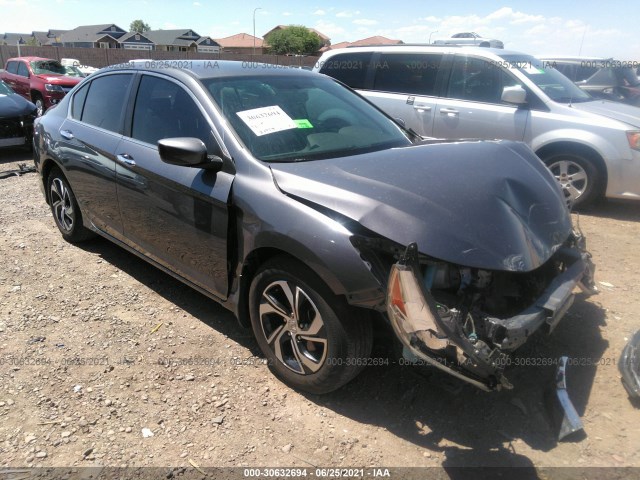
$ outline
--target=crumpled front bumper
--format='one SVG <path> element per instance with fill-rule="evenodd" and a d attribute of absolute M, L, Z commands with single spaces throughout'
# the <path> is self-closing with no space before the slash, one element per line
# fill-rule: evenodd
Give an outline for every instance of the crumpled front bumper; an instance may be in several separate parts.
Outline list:
<path fill-rule="evenodd" d="M 631 398 L 640 399 L 640 330 L 638 330 L 629 341 L 623 350 L 619 363 L 619 368 L 622 378 L 622 382 L 629 395 Z"/>
<path fill-rule="evenodd" d="M 508 353 L 525 343 L 528 337 L 546 324 L 550 333 L 573 303 L 575 286 L 579 286 L 589 295 L 597 292 L 593 279 L 594 267 L 589 253 L 582 248 L 564 246 L 557 252 L 567 268 L 554 279 L 533 304 L 520 314 L 505 319 L 489 318 L 485 319 L 490 327 L 487 342 L 472 338 L 467 338 L 437 303 L 422 282 L 418 257 L 417 244 L 409 245 L 403 257 L 392 267 L 387 288 L 387 313 L 395 334 L 409 353 L 420 361 L 445 371 L 484 390 L 489 390 L 512 387 L 502 373 L 508 362 Z"/>

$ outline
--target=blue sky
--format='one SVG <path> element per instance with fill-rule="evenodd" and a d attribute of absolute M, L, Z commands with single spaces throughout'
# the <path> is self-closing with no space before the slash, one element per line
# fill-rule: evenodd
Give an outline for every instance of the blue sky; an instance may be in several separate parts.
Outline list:
<path fill-rule="evenodd" d="M 191 28 L 200 34 L 218 38 L 241 32 L 253 34 L 253 8 L 261 7 L 256 13 L 256 34 L 260 37 L 275 25 L 297 24 L 315 28 L 329 36 L 332 42 L 353 41 L 377 34 L 410 42 L 425 42 L 430 38 L 447 37 L 456 32 L 475 31 L 484 36 L 504 40 L 506 48 L 533 54 L 581 55 L 612 57 L 622 60 L 640 60 L 640 39 L 637 13 L 630 3 L 621 0 L 568 2 L 541 0 L 536 2 L 514 1 L 493 1 L 477 2 L 452 0 L 433 2 L 406 0 L 400 2 L 378 1 L 338 1 L 306 2 L 290 0 L 255 0 L 251 3 L 207 0 L 185 0 L 158 2 L 146 0 L 0 0 L 0 32 L 27 32 L 52 28 L 70 29 L 80 25 L 114 23 L 126 30 L 133 19 L 142 19 L 156 29 Z"/>

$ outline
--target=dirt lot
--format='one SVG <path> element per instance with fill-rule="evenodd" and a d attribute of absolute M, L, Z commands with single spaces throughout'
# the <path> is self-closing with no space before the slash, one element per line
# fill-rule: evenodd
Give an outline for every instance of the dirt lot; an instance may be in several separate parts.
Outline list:
<path fill-rule="evenodd" d="M 622 386 L 616 364 L 627 339 L 640 325 L 640 204 L 608 202 L 579 218 L 597 265 L 598 296 L 578 299 L 553 336 L 539 339 L 518 358 L 532 358 L 535 365 L 513 367 L 509 377 L 516 389 L 487 394 L 438 374 L 426 376 L 409 367 L 396 364 L 368 368 L 361 376 L 340 391 L 322 397 L 297 393 L 275 379 L 263 363 L 250 331 L 242 329 L 229 313 L 210 300 L 100 238 L 78 247 L 62 241 L 38 186 L 36 173 L 0 181 L 0 472 L 34 466 L 80 467 L 85 466 L 228 467 L 445 467 L 430 471 L 452 477 L 451 466 L 522 466 L 544 479 L 563 476 L 551 467 L 640 467 L 640 410 L 632 404 Z M 543 396 L 553 377 L 554 368 L 542 364 L 563 354 L 569 355 L 576 364 L 569 369 L 571 396 L 584 424 L 586 437 L 558 444 L 549 423 Z M 17 168 L 18 161 L 31 161 L 29 156 L 17 151 L 0 151 L 0 171 Z M 380 346 L 373 354 L 381 357 L 387 352 Z"/>

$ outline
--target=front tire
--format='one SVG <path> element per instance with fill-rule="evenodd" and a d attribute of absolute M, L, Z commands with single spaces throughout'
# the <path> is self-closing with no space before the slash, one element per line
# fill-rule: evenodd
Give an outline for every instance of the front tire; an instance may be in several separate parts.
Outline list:
<path fill-rule="evenodd" d="M 49 203 L 56 225 L 60 231 L 64 239 L 71 243 L 75 243 L 83 241 L 93 237 L 95 233 L 84 227 L 81 213 L 74 195 L 68 183 L 61 170 L 57 168 L 53 168 L 49 174 L 47 181 L 47 193 L 49 197 Z"/>
<path fill-rule="evenodd" d="M 33 94 L 32 97 L 33 102 L 36 107 L 36 115 L 37 117 L 41 117 L 44 113 L 46 110 L 42 96 L 39 94 Z"/>
<path fill-rule="evenodd" d="M 542 159 L 559 183 L 568 202 L 576 208 L 584 207 L 594 202 L 600 196 L 601 190 L 601 179 L 597 167 L 589 160 L 577 154 L 567 153 L 552 154 Z"/>
<path fill-rule="evenodd" d="M 360 311 L 349 306 L 343 298 L 337 296 L 306 266 L 294 260 L 284 257 L 278 257 L 267 262 L 257 273 L 252 282 L 249 293 L 250 318 L 255 336 L 272 372 L 285 383 L 299 390 L 316 394 L 324 394 L 337 389 L 349 382 L 365 367 L 371 351 L 372 341 L 371 323 Z"/>

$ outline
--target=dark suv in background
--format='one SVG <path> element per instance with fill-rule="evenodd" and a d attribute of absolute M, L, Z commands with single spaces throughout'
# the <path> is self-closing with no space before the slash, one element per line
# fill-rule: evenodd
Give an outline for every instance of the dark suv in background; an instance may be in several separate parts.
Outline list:
<path fill-rule="evenodd" d="M 588 92 L 594 97 L 640 106 L 640 79 L 636 73 L 637 62 L 626 62 L 610 59 L 587 57 L 546 57 L 539 57 L 551 67 L 555 68 L 575 83 L 582 89 Z"/>

